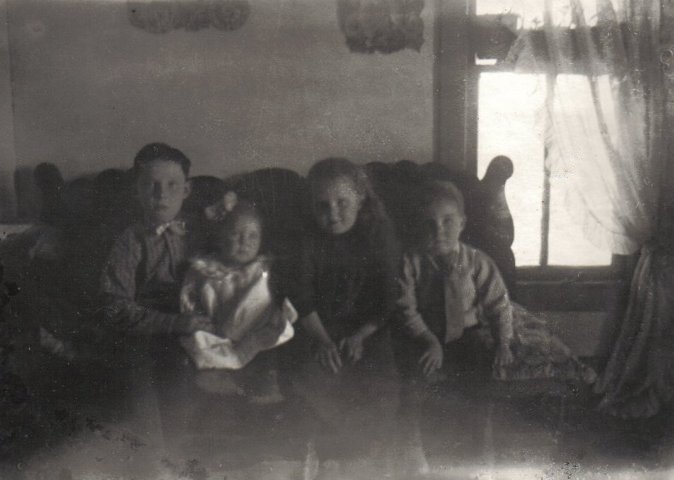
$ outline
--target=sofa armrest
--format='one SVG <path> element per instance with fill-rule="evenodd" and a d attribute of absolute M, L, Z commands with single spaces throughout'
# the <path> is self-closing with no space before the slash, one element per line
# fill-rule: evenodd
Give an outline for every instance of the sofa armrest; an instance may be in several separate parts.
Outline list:
<path fill-rule="evenodd" d="M 439 163 L 429 163 L 421 165 L 405 160 L 393 164 L 373 163 L 367 165 L 367 170 L 376 193 L 380 196 L 395 226 L 403 244 L 408 247 L 414 243 L 416 214 L 413 208 L 420 191 L 427 182 L 437 180 L 452 181 L 464 195 L 467 224 L 461 239 L 467 243 L 484 251 L 495 261 L 510 291 L 511 295 L 515 296 L 516 276 L 515 258 L 511 248 L 514 237 L 513 221 L 504 196 L 504 185 L 513 173 L 512 162 L 505 157 L 496 157 L 491 163 L 484 178 L 480 180 L 474 175 L 451 171 Z"/>

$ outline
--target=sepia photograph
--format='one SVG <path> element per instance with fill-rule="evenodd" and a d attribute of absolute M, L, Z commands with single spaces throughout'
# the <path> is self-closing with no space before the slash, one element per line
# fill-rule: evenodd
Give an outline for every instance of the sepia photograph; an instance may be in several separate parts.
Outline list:
<path fill-rule="evenodd" d="M 0 0 L 0 480 L 674 480 L 674 160 L 674 0 Z"/>

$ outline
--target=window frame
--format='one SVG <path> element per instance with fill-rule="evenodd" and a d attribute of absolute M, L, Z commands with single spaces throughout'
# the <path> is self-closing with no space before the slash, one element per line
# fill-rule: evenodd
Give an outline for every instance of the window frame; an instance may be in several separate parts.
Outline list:
<path fill-rule="evenodd" d="M 467 65 L 466 84 L 466 124 L 465 167 L 470 173 L 477 174 L 479 133 L 478 128 L 479 91 L 480 74 L 485 73 L 512 72 L 512 70 L 498 61 L 494 64 L 478 64 L 476 39 L 488 39 L 498 37 L 501 28 L 496 22 L 490 26 L 475 19 L 479 17 L 475 12 L 476 0 L 469 0 L 469 6 L 466 12 L 468 17 L 467 26 L 468 31 L 467 36 L 474 41 L 468 43 L 468 56 L 470 60 Z M 574 282 L 583 283 L 606 282 L 613 283 L 619 281 L 625 273 L 618 256 L 613 255 L 610 264 L 603 266 L 560 266 L 547 264 L 534 266 L 517 266 L 517 284 L 531 282 L 537 283 L 548 282 Z M 547 257 L 546 241 L 549 237 L 549 231 L 544 240 L 542 237 L 541 250 L 541 256 Z M 549 227 L 549 210 L 548 215 L 543 214 L 541 228 Z M 509 46 L 499 49 L 507 51 Z M 546 152 L 542 152 L 543 158 Z"/>

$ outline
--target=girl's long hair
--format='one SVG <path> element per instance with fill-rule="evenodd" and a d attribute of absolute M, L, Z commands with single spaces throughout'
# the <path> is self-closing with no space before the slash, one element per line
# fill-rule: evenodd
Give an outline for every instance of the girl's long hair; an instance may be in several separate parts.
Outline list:
<path fill-rule="evenodd" d="M 392 223 L 388 216 L 381 200 L 374 190 L 365 170 L 360 166 L 345 158 L 331 157 L 319 161 L 312 166 L 307 176 L 313 203 L 313 192 L 327 181 L 343 178 L 349 179 L 352 183 L 356 192 L 364 199 L 359 212 L 356 224 L 353 228 L 357 229 L 365 236 L 369 248 L 376 250 L 388 244 L 395 244 L 395 236 Z"/>

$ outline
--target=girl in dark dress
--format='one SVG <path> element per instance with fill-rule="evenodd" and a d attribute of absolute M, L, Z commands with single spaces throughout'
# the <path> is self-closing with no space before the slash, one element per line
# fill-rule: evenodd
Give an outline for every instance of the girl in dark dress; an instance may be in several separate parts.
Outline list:
<path fill-rule="evenodd" d="M 398 386 L 387 323 L 395 302 L 395 272 L 399 254 L 392 227 L 363 170 L 346 159 L 331 158 L 315 163 L 308 175 L 310 188 L 313 224 L 305 245 L 297 278 L 299 287 L 291 299 L 299 314 L 300 333 L 298 341 L 303 349 L 302 362 L 295 370 L 292 381 L 294 389 L 318 415 L 331 433 L 317 444 L 320 459 L 347 457 L 371 458 L 389 435 L 398 400 Z"/>

